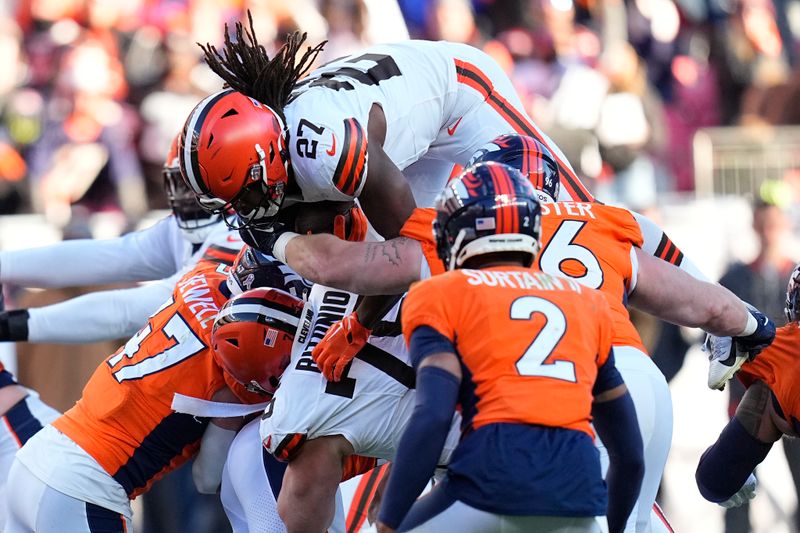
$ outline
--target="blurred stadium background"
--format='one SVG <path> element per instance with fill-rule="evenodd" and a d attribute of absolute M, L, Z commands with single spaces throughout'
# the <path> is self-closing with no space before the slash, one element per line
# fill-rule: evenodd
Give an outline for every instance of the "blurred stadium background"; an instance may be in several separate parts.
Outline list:
<path fill-rule="evenodd" d="M 196 101 L 219 87 L 219 80 L 203 65 L 196 42 L 220 44 L 224 25 L 241 19 L 246 8 L 252 11 L 260 39 L 268 48 L 280 43 L 286 32 L 298 28 L 308 32 L 311 43 L 329 39 L 321 62 L 347 54 L 373 43 L 418 38 L 467 42 L 490 53 L 513 78 L 531 116 L 556 141 L 599 199 L 639 210 L 661 221 L 677 244 L 714 280 L 742 260 L 760 281 L 750 298 L 780 322 L 784 279 L 799 254 L 794 237 L 800 220 L 800 73 L 798 67 L 800 0 L 0 0 L 0 249 L 36 246 L 67 238 L 110 237 L 151 223 L 166 213 L 160 171 L 170 141 Z M 748 532 L 746 515 L 724 517 L 721 509 L 701 499 L 692 476 L 699 455 L 714 439 L 728 417 L 728 395 L 705 388 L 706 367 L 695 332 L 678 330 L 637 315 L 641 330 L 672 387 L 676 415 L 673 447 L 660 500 L 678 532 Z M 85 346 L 1 345 L 2 359 L 18 369 L 20 380 L 40 391 L 44 400 L 63 411 L 74 402 L 91 370 L 115 345 L 109 343 Z M 800 473 L 800 453 L 789 463 L 777 449 L 759 471 L 762 488 L 749 513 L 753 532 L 798 531 L 797 498 L 789 466 Z M 183 490 L 167 490 L 144 503 L 148 523 L 138 531 L 220 531 L 208 501 L 189 498 Z M 13 307 L 37 306 L 74 296 L 79 291 L 24 291 L 9 287 Z"/>

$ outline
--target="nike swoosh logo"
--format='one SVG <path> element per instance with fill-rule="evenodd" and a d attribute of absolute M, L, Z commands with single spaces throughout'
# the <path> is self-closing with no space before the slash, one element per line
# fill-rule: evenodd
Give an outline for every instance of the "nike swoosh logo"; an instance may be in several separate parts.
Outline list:
<path fill-rule="evenodd" d="M 330 150 L 326 150 L 326 153 L 330 156 L 331 156 L 335 155 L 336 151 L 336 139 L 334 134 L 332 132 L 332 146 Z"/>
<path fill-rule="evenodd" d="M 453 125 L 453 126 L 447 128 L 447 132 L 450 136 L 454 135 L 455 132 L 463 117 L 460 117 Z"/>

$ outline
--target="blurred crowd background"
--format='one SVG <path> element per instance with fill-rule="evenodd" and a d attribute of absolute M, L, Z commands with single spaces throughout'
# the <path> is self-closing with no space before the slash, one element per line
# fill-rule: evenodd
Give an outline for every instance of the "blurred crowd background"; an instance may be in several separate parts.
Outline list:
<path fill-rule="evenodd" d="M 713 279 L 718 279 L 783 323 L 781 308 L 786 279 L 798 255 L 794 235 L 800 223 L 800 71 L 800 0 L 0 0 L 0 247 L 32 246 L 63 238 L 116 235 L 148 223 L 166 208 L 160 171 L 170 142 L 199 98 L 220 88 L 220 82 L 204 65 L 197 43 L 221 44 L 224 24 L 240 20 L 251 9 L 259 39 L 274 51 L 289 30 L 307 30 L 311 44 L 328 39 L 321 63 L 375 43 L 415 38 L 467 42 L 490 53 L 512 77 L 530 116 L 558 143 L 585 182 L 602 201 L 625 205 L 655 217 L 669 229 L 672 237 Z M 663 498 L 683 531 L 749 531 L 798 531 L 795 492 L 787 475 L 758 520 L 741 511 L 725 518 L 710 504 L 696 508 L 714 518 L 711 523 L 682 519 L 682 498 L 698 498 L 690 471 L 675 465 L 667 474 L 678 488 Z M 37 365 L 36 348 L 20 346 L 20 378 L 41 390 L 43 398 L 63 411 L 76 399 L 91 369 L 114 348 L 104 345 L 91 348 L 45 347 Z M 671 379 L 680 373 L 686 353 L 696 349 L 697 335 L 638 315 L 634 316 L 661 369 Z M 676 415 L 675 461 L 695 462 L 714 436 L 682 431 Z M 181 525 L 152 525 L 143 531 L 218 531 L 219 526 L 191 501 L 181 503 L 202 511 L 181 510 Z M 76 292 L 16 293 L 17 306 L 44 304 Z M 786 445 L 789 464 L 800 482 L 800 451 Z M 179 506 L 168 496 L 151 498 L 151 508 Z M 712 430 L 724 425 L 725 410 L 720 406 Z"/>
<path fill-rule="evenodd" d="M 603 200 L 623 202 L 641 211 L 656 205 L 663 194 L 713 191 L 707 163 L 694 162 L 692 146 L 699 128 L 743 126 L 736 139 L 704 141 L 719 144 L 767 144 L 763 125 L 791 125 L 800 122 L 800 106 L 792 105 L 800 87 L 797 65 L 800 3 L 794 0 L 119 0 L 1 0 L 0 5 L 0 173 L 0 214 L 39 212 L 61 228 L 88 212 L 119 211 L 131 225 L 150 209 L 164 207 L 159 172 L 170 139 L 198 99 L 219 87 L 219 82 L 202 63 L 197 42 L 220 44 L 224 25 L 241 19 L 245 9 L 251 9 L 261 41 L 273 50 L 288 31 L 298 28 L 308 32 L 311 43 L 329 39 L 322 63 L 376 42 L 415 38 L 466 42 L 489 52 L 513 78 L 531 116 L 561 145 L 577 170 Z M 794 196 L 799 179 L 792 152 L 767 178 L 787 185 L 786 196 Z"/>

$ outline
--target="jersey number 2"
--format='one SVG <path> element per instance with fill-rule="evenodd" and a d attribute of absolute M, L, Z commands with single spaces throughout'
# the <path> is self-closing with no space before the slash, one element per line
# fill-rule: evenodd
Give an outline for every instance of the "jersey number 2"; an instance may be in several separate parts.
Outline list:
<path fill-rule="evenodd" d="M 543 298 L 532 296 L 519 297 L 511 303 L 510 318 L 514 320 L 530 320 L 537 312 L 545 317 L 545 323 L 540 332 L 533 340 L 525 352 L 516 363 L 516 369 L 521 376 L 535 376 L 576 382 L 575 366 L 572 361 L 559 360 L 549 363 L 544 363 L 559 343 L 564 335 L 567 327 L 565 315 L 560 308 L 550 301 Z"/>
<path fill-rule="evenodd" d="M 197 336 L 179 314 L 175 313 L 168 321 L 161 330 L 168 341 L 172 342 L 171 346 L 160 352 L 132 363 L 125 365 L 112 373 L 118 382 L 140 379 L 145 376 L 159 372 L 177 364 L 186 359 L 202 351 L 206 346 Z M 120 352 L 106 361 L 111 368 L 117 367 L 127 356 L 127 360 L 134 360 L 139 352 L 141 344 L 160 331 L 153 332 L 149 324 L 128 341 Z"/>

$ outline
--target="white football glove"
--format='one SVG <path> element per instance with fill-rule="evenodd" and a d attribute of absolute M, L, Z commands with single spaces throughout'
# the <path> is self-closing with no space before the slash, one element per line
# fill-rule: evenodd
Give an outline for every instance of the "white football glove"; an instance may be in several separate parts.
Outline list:
<path fill-rule="evenodd" d="M 722 507 L 727 509 L 741 506 L 741 505 L 755 497 L 756 490 L 758 483 L 756 477 L 751 473 L 742 487 L 732 496 L 727 500 L 718 504 Z"/>
<path fill-rule="evenodd" d="M 740 352 L 731 337 L 719 337 L 708 334 L 702 348 L 708 355 L 709 362 L 708 379 L 707 383 L 709 388 L 719 390 L 723 390 L 726 384 L 740 368 L 743 363 L 747 361 L 749 355 L 745 352 Z"/>

